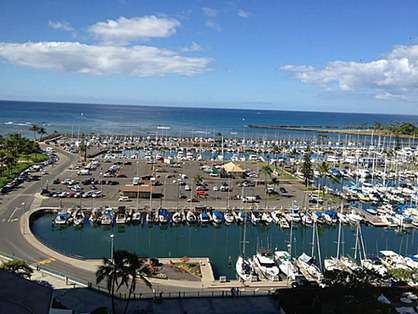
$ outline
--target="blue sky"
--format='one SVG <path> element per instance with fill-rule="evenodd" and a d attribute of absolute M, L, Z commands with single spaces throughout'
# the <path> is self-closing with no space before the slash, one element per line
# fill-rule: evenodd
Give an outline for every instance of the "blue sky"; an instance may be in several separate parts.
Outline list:
<path fill-rule="evenodd" d="M 407 113 L 418 114 L 418 3 L 412 0 L 394 1 L 162 1 L 107 0 L 87 1 L 40 1 L 2 0 L 0 4 L 0 81 L 0 99 L 43 100 L 53 101 L 241 108 L 354 112 Z"/>

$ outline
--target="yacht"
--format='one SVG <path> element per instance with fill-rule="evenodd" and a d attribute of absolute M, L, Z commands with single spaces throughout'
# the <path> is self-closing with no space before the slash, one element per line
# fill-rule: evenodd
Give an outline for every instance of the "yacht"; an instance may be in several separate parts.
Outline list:
<path fill-rule="evenodd" d="M 180 212 L 175 212 L 172 217 L 173 224 L 174 223 L 181 223 L 182 221 L 182 216 Z"/>
<path fill-rule="evenodd" d="M 323 278 L 323 275 L 321 271 L 318 266 L 315 265 L 314 260 L 313 258 L 305 253 L 304 253 L 298 257 L 297 261 L 297 265 L 302 272 L 305 276 L 306 277 L 310 277 L 316 281 L 321 282 Z"/>
<path fill-rule="evenodd" d="M 376 257 L 369 257 L 371 258 L 366 258 L 361 260 L 361 266 L 365 269 L 376 272 L 377 273 L 382 277 L 385 277 L 387 274 L 387 269 L 382 263 L 380 259 Z"/>
<path fill-rule="evenodd" d="M 225 211 L 224 217 L 225 221 L 227 224 L 231 224 L 234 223 L 235 219 L 233 213 L 229 211 L 227 211 L 226 213 Z"/>
<path fill-rule="evenodd" d="M 186 221 L 189 223 L 195 223 L 197 221 L 197 217 L 196 217 L 195 213 L 193 213 L 190 209 L 188 212 L 187 210 L 186 217 Z"/>
<path fill-rule="evenodd" d="M 210 218 L 207 212 L 206 211 L 202 211 L 199 215 L 199 219 L 200 223 L 205 224 L 210 222 Z"/>
<path fill-rule="evenodd" d="M 212 217 L 213 221 L 215 224 L 219 224 L 223 222 L 224 218 L 221 212 L 217 210 L 214 210 L 212 213 Z"/>
<path fill-rule="evenodd" d="M 251 211 L 251 222 L 255 225 L 261 221 L 261 216 L 259 212 L 257 211 Z"/>
<path fill-rule="evenodd" d="M 267 251 L 261 250 L 257 252 L 257 253 L 252 259 L 253 266 L 254 268 L 259 270 L 260 272 L 266 279 L 271 280 L 278 280 L 279 278 L 279 269 L 276 265 L 274 260 L 274 256 L 269 252 Z"/>
<path fill-rule="evenodd" d="M 119 212 L 116 216 L 116 224 L 125 224 L 127 219 L 125 213 L 123 212 Z"/>
<path fill-rule="evenodd" d="M 66 224 L 69 217 L 69 214 L 66 212 L 59 212 L 55 219 L 54 218 L 54 223 L 57 225 L 61 225 Z"/>
<path fill-rule="evenodd" d="M 158 219 L 160 223 L 164 224 L 169 222 L 170 220 L 170 214 L 167 209 L 163 209 L 165 208 L 161 209 L 160 208 Z"/>
<path fill-rule="evenodd" d="M 299 273 L 297 267 L 293 264 L 292 259 L 290 255 L 287 251 L 275 251 L 274 255 L 275 257 L 276 263 L 278 266 L 281 272 L 285 274 L 287 278 L 293 280 L 294 282 L 299 275 Z"/>
<path fill-rule="evenodd" d="M 261 216 L 261 221 L 266 224 L 269 224 L 273 222 L 273 219 L 269 212 L 263 212 Z"/>
<path fill-rule="evenodd" d="M 132 214 L 132 220 L 131 218 L 132 223 L 137 224 L 141 222 L 141 212 L 137 211 Z"/>
<path fill-rule="evenodd" d="M 244 281 L 254 281 L 255 275 L 254 269 L 250 262 L 248 260 L 241 256 L 239 256 L 236 263 L 236 272 L 239 278 L 243 280 Z"/>

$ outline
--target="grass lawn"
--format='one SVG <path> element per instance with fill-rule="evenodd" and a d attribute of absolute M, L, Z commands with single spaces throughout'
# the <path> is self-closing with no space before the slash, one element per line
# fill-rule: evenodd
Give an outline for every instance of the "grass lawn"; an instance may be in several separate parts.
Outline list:
<path fill-rule="evenodd" d="M 20 156 L 18 161 L 15 166 L 11 169 L 6 169 L 0 177 L 0 189 L 10 182 L 15 178 L 23 171 L 35 164 L 48 159 L 48 157 L 46 154 L 34 153 L 33 154 Z"/>

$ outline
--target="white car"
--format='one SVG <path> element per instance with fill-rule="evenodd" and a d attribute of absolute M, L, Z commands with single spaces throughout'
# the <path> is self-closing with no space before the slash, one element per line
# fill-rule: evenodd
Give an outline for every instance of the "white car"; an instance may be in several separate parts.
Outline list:
<path fill-rule="evenodd" d="M 219 191 L 219 187 L 218 186 L 214 186 L 213 189 L 213 191 Z"/>
<path fill-rule="evenodd" d="M 122 202 L 126 202 L 129 201 L 129 197 L 127 196 L 123 196 L 119 197 L 118 201 Z"/>
<path fill-rule="evenodd" d="M 190 186 L 186 184 L 184 189 L 186 190 L 184 191 L 190 191 L 191 190 Z"/>

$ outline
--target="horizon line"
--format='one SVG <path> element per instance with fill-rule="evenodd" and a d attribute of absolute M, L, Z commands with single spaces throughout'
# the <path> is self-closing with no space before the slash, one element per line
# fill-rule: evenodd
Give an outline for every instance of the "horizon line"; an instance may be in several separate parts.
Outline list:
<path fill-rule="evenodd" d="M 243 109 L 239 108 L 229 107 L 219 108 L 221 107 L 198 106 L 200 105 L 194 106 L 168 105 L 160 104 L 135 104 L 119 103 L 97 102 L 69 101 L 60 101 L 30 100 L 8 99 L 0 99 L 0 102 L 10 102 L 33 103 L 42 103 L 61 104 L 65 104 L 69 105 L 73 104 L 82 105 L 90 105 L 113 106 L 140 107 L 172 108 L 183 109 L 198 109 L 221 110 L 233 110 L 237 111 L 241 110 L 248 111 L 258 111 L 291 112 L 295 112 L 326 113 L 344 114 L 367 115 L 376 115 L 399 116 L 418 116 L 418 114 L 396 113 L 367 112 L 357 112 L 335 111 L 302 110 L 278 109 L 263 109 L 247 108 Z M 255 104 L 257 102 L 250 102 Z"/>

